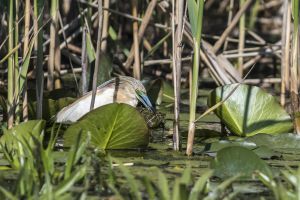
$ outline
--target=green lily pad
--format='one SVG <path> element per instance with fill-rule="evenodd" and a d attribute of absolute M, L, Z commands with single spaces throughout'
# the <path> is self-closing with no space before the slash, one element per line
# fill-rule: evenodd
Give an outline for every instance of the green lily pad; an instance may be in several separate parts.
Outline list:
<path fill-rule="evenodd" d="M 270 147 L 274 149 L 287 148 L 300 149 L 300 138 L 298 135 L 290 133 L 286 134 L 280 134 L 275 136 L 264 134 L 260 134 L 250 137 L 246 139 L 249 142 L 253 142 L 259 146 L 266 146 Z"/>
<path fill-rule="evenodd" d="M 258 170 L 271 177 L 272 177 L 272 172 L 268 165 L 253 152 L 246 148 L 237 146 L 228 147 L 224 148 L 217 152 L 215 159 L 211 163 L 211 168 L 215 169 L 215 175 L 223 179 L 234 176 L 241 173 L 242 178 L 250 178 L 255 171 Z"/>
<path fill-rule="evenodd" d="M 147 125 L 144 119 L 140 114 L 134 107 L 124 104 L 113 103 L 108 105 L 102 106 L 90 112 L 84 116 L 77 122 L 70 126 L 66 131 L 64 135 L 64 145 L 67 146 L 74 144 L 78 134 L 79 134 L 82 130 L 83 134 L 91 133 L 91 144 L 94 148 L 107 149 L 126 149 L 147 147 L 149 140 L 149 135 Z"/>
<path fill-rule="evenodd" d="M 282 154 L 278 152 L 275 151 L 267 146 L 263 145 L 253 150 L 253 152 L 257 154 L 260 158 L 265 159 L 270 159 L 277 158 L 277 159 L 283 156 L 282 155 Z"/>
<path fill-rule="evenodd" d="M 258 87 L 241 84 L 222 105 L 215 110 L 215 113 L 233 134 L 241 136 L 251 136 L 259 133 L 272 134 L 287 133 L 293 130 L 293 126 L 291 118 L 287 112 L 281 107 L 275 98 Z M 210 94 L 208 100 L 208 106 L 211 107 L 224 99 L 233 91 L 237 84 L 232 84 L 216 88 Z"/>
<path fill-rule="evenodd" d="M 30 141 L 32 137 L 32 136 L 39 137 L 43 130 L 44 130 L 46 123 L 46 121 L 42 120 L 30 120 L 26 122 L 24 122 L 8 130 L 3 130 L 4 134 L 0 139 L 1 146 L 6 146 L 6 147 L 9 151 L 13 148 L 17 148 L 18 146 L 18 141 L 25 141 L 29 143 L 30 145 Z"/>
<path fill-rule="evenodd" d="M 222 149 L 227 147 L 238 146 L 243 147 L 248 149 L 252 149 L 256 148 L 256 144 L 251 142 L 241 141 L 233 141 L 225 140 L 221 140 L 216 142 L 210 143 L 205 145 L 204 152 L 209 153 L 216 152 Z"/>

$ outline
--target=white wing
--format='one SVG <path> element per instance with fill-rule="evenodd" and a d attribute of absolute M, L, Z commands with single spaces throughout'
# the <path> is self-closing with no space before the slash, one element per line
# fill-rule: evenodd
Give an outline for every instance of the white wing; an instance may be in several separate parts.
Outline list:
<path fill-rule="evenodd" d="M 84 115 L 90 111 L 90 107 L 92 95 L 91 92 L 90 92 L 85 95 L 68 106 L 59 111 L 56 116 L 56 122 L 58 123 L 75 122 L 79 119 Z M 111 103 L 113 103 L 113 88 L 100 88 L 102 89 L 98 90 L 96 95 L 94 108 L 97 108 L 104 105 Z"/>

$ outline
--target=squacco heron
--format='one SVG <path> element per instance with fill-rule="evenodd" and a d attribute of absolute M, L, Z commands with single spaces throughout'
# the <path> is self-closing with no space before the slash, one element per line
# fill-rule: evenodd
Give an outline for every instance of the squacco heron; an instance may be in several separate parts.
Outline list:
<path fill-rule="evenodd" d="M 154 109 L 148 97 L 147 97 L 145 88 L 140 81 L 135 79 L 131 77 L 124 76 L 120 76 L 112 79 L 104 83 L 97 87 L 97 90 L 95 100 L 94 109 L 104 105 L 116 102 L 119 103 L 125 103 L 130 105 L 136 107 L 139 101 L 148 109 L 150 109 L 153 113 Z M 56 122 L 58 123 L 75 122 L 84 115 L 90 111 L 90 106 L 91 102 L 92 94 L 93 93 L 89 92 L 68 106 L 63 108 L 56 116 Z"/>

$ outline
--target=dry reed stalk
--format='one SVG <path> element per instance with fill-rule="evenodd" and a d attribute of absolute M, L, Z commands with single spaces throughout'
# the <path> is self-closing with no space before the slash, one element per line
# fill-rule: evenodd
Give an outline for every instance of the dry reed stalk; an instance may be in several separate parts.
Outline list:
<path fill-rule="evenodd" d="M 44 0 L 34 0 L 34 34 L 37 35 L 34 48 L 36 53 L 36 61 L 35 65 L 36 73 L 36 91 L 37 107 L 36 118 L 41 120 L 42 116 L 42 110 L 44 83 L 43 61 L 43 29 L 39 30 L 40 26 L 41 28 L 43 24 L 43 13 Z"/>
<path fill-rule="evenodd" d="M 54 80 L 54 88 L 57 89 L 61 88 L 62 86 L 60 77 L 60 73 L 61 67 L 60 69 L 61 63 L 61 52 L 59 44 L 59 41 L 57 36 L 56 34 L 55 50 L 54 59 L 55 57 L 54 64 L 54 68 L 56 76 L 54 78 L 55 82 Z"/>
<path fill-rule="evenodd" d="M 141 78 L 141 74 L 140 59 L 139 44 L 138 33 L 139 29 L 138 27 L 138 23 L 139 22 L 135 21 L 133 23 L 133 38 L 134 56 L 134 63 L 133 74 L 134 78 L 138 79 L 139 81 Z M 132 4 L 132 15 L 135 17 L 139 16 L 138 15 L 138 1 L 136 0 L 131 0 Z"/>
<path fill-rule="evenodd" d="M 88 92 L 87 75 L 87 68 L 88 64 L 87 59 L 88 61 L 87 56 L 86 41 L 86 37 L 87 31 L 85 26 L 84 24 L 82 35 L 82 44 L 81 61 L 81 66 L 82 70 L 81 77 L 81 94 L 83 95 Z"/>
<path fill-rule="evenodd" d="M 256 40 L 258 40 L 256 41 L 262 44 L 260 45 L 266 45 L 267 44 L 265 40 L 263 38 L 253 31 L 249 30 L 246 30 L 246 32 Z"/>
<path fill-rule="evenodd" d="M 222 46 L 226 39 L 235 27 L 239 21 L 239 20 L 245 12 L 250 6 L 253 0 L 247 0 L 239 10 L 233 18 L 230 24 L 225 30 L 218 40 L 214 45 L 214 52 L 218 52 L 219 50 Z"/>
<path fill-rule="evenodd" d="M 82 49 L 80 47 L 73 44 L 67 44 L 69 45 L 65 47 L 71 52 L 76 54 L 81 55 L 82 51 Z"/>
<path fill-rule="evenodd" d="M 56 60 L 57 53 L 56 55 L 57 49 L 57 37 L 58 17 L 58 0 L 51 0 L 51 15 L 50 34 L 50 44 L 49 51 L 48 68 L 47 87 L 47 88 L 49 91 L 53 90 L 54 86 L 54 73 L 56 62 L 55 58 Z"/>
<path fill-rule="evenodd" d="M 163 43 L 163 56 L 166 57 L 168 56 L 168 42 L 165 40 Z M 164 17 L 164 25 L 167 26 L 168 26 L 169 20 L 167 17 Z"/>
<path fill-rule="evenodd" d="M 282 106 L 285 106 L 286 98 L 286 91 L 288 87 L 289 89 L 289 61 L 290 53 L 289 55 L 290 43 L 290 29 L 291 15 L 289 5 L 289 1 L 286 0 L 283 4 L 284 14 L 283 13 L 282 25 L 281 44 L 281 76 L 282 80 L 281 85 L 281 94 L 280 101 Z"/>
<path fill-rule="evenodd" d="M 13 109 L 15 117 L 14 121 L 15 125 L 19 124 L 20 122 L 21 115 L 20 110 L 20 94 L 19 81 L 19 51 L 15 51 L 14 56 L 14 99 Z M 19 43 L 19 26 L 18 22 L 19 18 L 19 0 L 15 0 L 14 3 L 15 3 L 14 24 L 14 46 L 17 46 Z"/>
<path fill-rule="evenodd" d="M 151 0 L 151 1 L 148 6 L 145 13 L 144 18 L 143 16 L 142 20 L 138 33 L 138 42 L 140 43 L 147 27 L 150 21 L 152 14 L 157 2 L 157 0 Z M 132 45 L 129 56 L 128 57 L 124 65 L 124 67 L 128 70 L 132 64 L 134 57 L 134 46 Z"/>
<path fill-rule="evenodd" d="M 61 56 L 62 52 L 59 44 L 58 46 L 57 44 L 56 49 L 56 56 L 58 60 L 56 61 L 55 68 L 56 69 L 55 72 L 58 76 L 54 78 L 56 78 L 55 83 L 55 87 L 56 89 L 61 88 L 61 83 L 60 78 L 61 68 L 60 70 L 61 62 L 60 64 L 61 58 Z M 64 43 L 66 47 L 65 53 L 68 55 L 68 59 L 70 66 L 72 70 L 73 72 L 74 70 L 73 64 L 71 58 L 76 57 L 72 55 L 69 51 L 69 43 L 68 45 L 66 34 L 64 30 L 61 32 L 63 33 Z M 75 74 L 74 72 L 72 73 L 74 78 L 77 91 L 79 91 L 79 88 L 77 79 Z M 59 12 L 58 15 L 58 19 L 61 27 L 64 27 L 62 18 Z M 57 38 L 58 38 L 58 33 L 57 36 L 56 34 Z M 58 43 L 58 40 L 57 41 Z"/>
<path fill-rule="evenodd" d="M 143 38 L 143 44 L 144 48 L 148 51 L 146 52 L 150 52 L 152 50 L 152 46 L 149 41 L 145 38 Z"/>
<path fill-rule="evenodd" d="M 97 86 L 97 81 L 99 68 L 100 64 L 101 52 L 102 31 L 103 23 L 103 15 L 102 0 L 98 0 L 98 28 L 97 39 L 96 58 L 94 71 L 93 75 L 92 90 L 92 96 L 90 108 L 91 111 L 94 107 L 96 94 Z"/>
<path fill-rule="evenodd" d="M 238 47 L 239 53 L 242 53 L 245 45 L 245 14 L 244 14 L 240 17 L 239 24 L 239 40 Z M 241 55 L 238 59 L 238 70 L 241 76 L 243 76 L 243 66 L 244 60 L 242 56 Z M 240 7 L 244 6 L 245 0 L 240 0 Z"/>
<path fill-rule="evenodd" d="M 102 36 L 103 39 L 102 40 L 101 48 L 102 52 L 106 52 L 107 46 L 108 31 L 109 25 L 109 13 L 107 9 L 103 10 L 103 25 Z M 110 2 L 110 0 L 104 0 L 104 2 L 103 9 L 105 8 L 109 8 Z"/>
<path fill-rule="evenodd" d="M 229 5 L 229 10 L 228 17 L 227 26 L 229 26 L 232 20 L 233 15 L 234 1 L 235 0 L 230 0 Z M 228 44 L 228 39 L 227 37 L 224 43 L 223 50 L 224 52 L 227 48 Z"/>
<path fill-rule="evenodd" d="M 180 131 L 180 99 L 181 79 L 182 47 L 181 43 L 182 41 L 183 26 L 184 10 L 184 0 L 177 0 L 175 5 L 175 0 L 173 0 L 172 3 L 172 9 L 173 13 L 172 18 L 172 32 L 173 60 L 172 64 L 173 68 L 173 74 L 174 96 L 174 111 L 173 134 L 173 149 L 177 151 L 181 150 Z M 176 9 L 176 14 L 175 12 Z"/>
<path fill-rule="evenodd" d="M 13 127 L 14 119 L 14 59 L 13 54 L 8 57 L 8 84 L 7 111 L 8 122 L 7 123 L 8 129 L 12 128 Z M 10 0 L 9 2 L 8 23 L 8 49 L 9 53 L 13 48 L 14 44 L 14 34 L 13 29 L 14 29 L 13 25 L 14 17 L 14 1 Z"/>
<path fill-rule="evenodd" d="M 25 37 L 24 40 L 23 57 L 25 57 L 26 53 L 27 53 L 29 44 L 29 37 L 30 19 L 30 6 L 31 8 L 30 0 L 26 0 L 25 3 L 25 14 L 24 37 Z M 27 77 L 24 84 L 23 95 L 23 121 L 28 121 L 28 106 L 27 81 Z"/>
<path fill-rule="evenodd" d="M 293 31 L 292 53 L 291 77 L 291 82 L 290 87 L 291 97 L 292 107 L 294 118 L 294 126 L 296 134 L 300 135 L 300 107 L 298 93 L 298 66 L 299 60 L 298 62 L 299 42 L 299 12 L 299 0 L 294 0 L 292 5 L 293 21 L 294 26 Z"/>
<path fill-rule="evenodd" d="M 78 27 L 80 28 L 74 32 L 65 39 L 64 40 L 64 41 L 61 45 L 60 43 L 60 47 L 59 45 L 60 49 L 67 48 L 69 48 L 65 45 L 68 44 L 71 42 L 82 33 L 83 28 L 82 27 Z M 98 15 L 96 12 L 93 16 L 92 14 L 91 21 L 92 22 L 94 22 L 95 18 L 96 19 Z"/>

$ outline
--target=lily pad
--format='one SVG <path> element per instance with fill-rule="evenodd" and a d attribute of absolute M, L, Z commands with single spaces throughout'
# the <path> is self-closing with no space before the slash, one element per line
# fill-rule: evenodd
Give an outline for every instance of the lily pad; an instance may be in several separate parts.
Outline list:
<path fill-rule="evenodd" d="M 224 148 L 217 152 L 215 159 L 211 163 L 211 168 L 215 169 L 215 175 L 223 179 L 234 176 L 241 173 L 242 178 L 250 178 L 253 173 L 258 170 L 267 175 L 272 177 L 272 172 L 268 165 L 253 152 L 246 148 L 237 146 L 228 147 Z"/>
<path fill-rule="evenodd" d="M 233 84 L 220 87 L 217 88 L 210 93 L 208 100 L 208 106 L 211 107 L 223 100 L 228 96 L 231 95 L 224 103 L 215 110 L 215 113 L 233 134 L 241 136 L 251 136 L 259 133 L 272 134 L 287 133 L 293 130 L 293 126 L 291 118 L 287 112 L 281 107 L 275 98 L 258 87 L 241 84 L 237 87 L 237 84 Z M 236 87 L 238 88 L 230 95 L 230 94 Z"/>
<path fill-rule="evenodd" d="M 281 134 L 274 136 L 269 135 L 265 134 L 260 134 L 250 137 L 246 139 L 249 142 L 253 142 L 259 146 L 267 146 L 272 148 L 273 149 L 287 148 L 300 149 L 300 136 L 295 134 L 289 133 L 287 134 Z"/>
<path fill-rule="evenodd" d="M 70 126 L 66 131 L 64 135 L 64 145 L 67 146 L 74 144 L 78 134 L 82 131 L 84 135 L 85 134 L 91 133 L 91 144 L 94 148 L 107 149 L 126 149 L 147 147 L 149 140 L 149 135 L 147 125 L 144 119 L 137 110 L 133 107 L 129 105 L 125 104 L 114 103 L 102 106 L 90 112 L 84 116 L 77 122 Z"/>
<path fill-rule="evenodd" d="M 204 152 L 209 153 L 216 152 L 222 149 L 227 147 L 238 146 L 243 147 L 249 149 L 253 149 L 257 147 L 255 143 L 251 142 L 241 141 L 233 141 L 225 140 L 221 140 L 219 141 L 207 144 L 205 146 Z"/>

